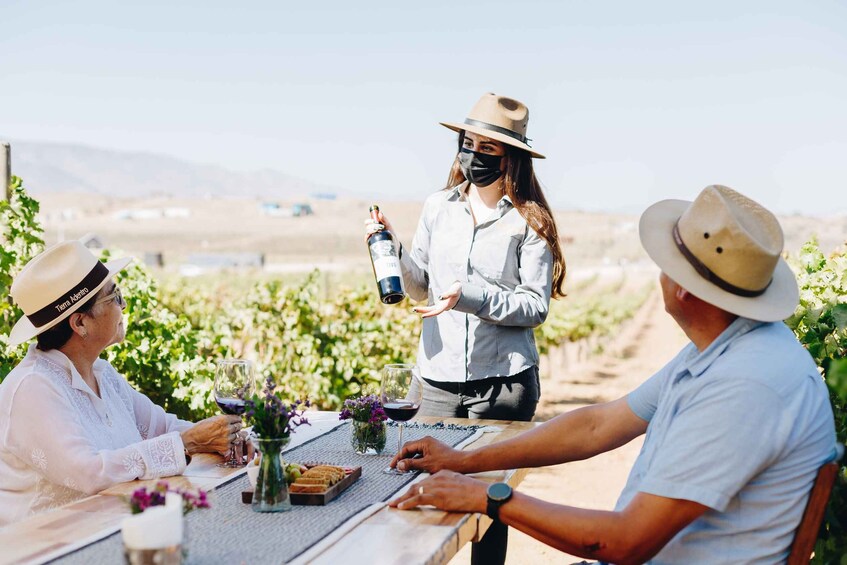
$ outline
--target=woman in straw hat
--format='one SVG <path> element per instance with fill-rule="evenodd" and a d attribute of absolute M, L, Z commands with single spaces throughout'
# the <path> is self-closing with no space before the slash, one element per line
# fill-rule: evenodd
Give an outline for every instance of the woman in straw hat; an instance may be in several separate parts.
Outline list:
<path fill-rule="evenodd" d="M 421 415 L 445 417 L 483 418 L 531 421 L 539 399 L 538 356 L 533 331 L 547 316 L 550 298 L 564 295 L 565 263 L 553 216 L 533 169 L 533 159 L 545 157 L 530 147 L 527 136 L 528 110 L 522 102 L 488 92 L 476 103 L 464 123 L 442 122 L 446 127 L 459 133 L 457 153 L 452 163 L 446 188 L 430 196 L 426 201 L 411 248 L 399 250 L 405 286 L 411 298 L 428 303 L 414 309 L 423 316 L 423 325 L 417 361 L 424 386 Z M 393 231 L 386 217 L 380 214 L 380 224 L 369 219 L 365 229 L 369 233 L 384 227 Z M 505 547 L 505 530 L 491 533 L 502 541 L 501 553 Z M 504 554 L 492 559 L 502 560 Z"/>
<path fill-rule="evenodd" d="M 126 337 L 122 312 L 126 304 L 112 277 L 128 264 L 130 257 L 102 263 L 77 240 L 55 245 L 31 260 L 16 278 L 10 293 L 24 313 L 9 335 L 10 345 L 17 345 L 35 337 L 38 342 L 30 346 L 24 359 L 0 384 L 0 526 L 98 492 L 120 482 L 182 474 L 193 452 L 225 452 L 242 425 L 239 416 L 216 416 L 195 424 L 175 418 L 130 386 L 100 354 L 108 346 L 122 341 Z"/>

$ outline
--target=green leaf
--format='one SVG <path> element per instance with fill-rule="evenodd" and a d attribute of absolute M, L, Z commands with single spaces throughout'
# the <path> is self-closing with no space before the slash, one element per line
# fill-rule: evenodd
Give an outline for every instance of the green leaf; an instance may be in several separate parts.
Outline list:
<path fill-rule="evenodd" d="M 839 330 L 843 330 L 847 329 L 847 304 L 841 303 L 834 306 L 831 312 L 832 317 L 834 322 L 836 326 Z"/>
<path fill-rule="evenodd" d="M 847 359 L 835 359 L 830 364 L 826 374 L 826 379 L 829 386 L 843 401 L 847 402 Z"/>

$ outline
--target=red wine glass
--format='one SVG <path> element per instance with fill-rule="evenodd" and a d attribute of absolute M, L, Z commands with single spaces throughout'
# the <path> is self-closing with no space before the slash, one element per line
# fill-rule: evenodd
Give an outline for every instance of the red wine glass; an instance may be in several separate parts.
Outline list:
<path fill-rule="evenodd" d="M 423 388 L 416 373 L 417 369 L 415 365 L 407 364 L 389 364 L 384 367 L 382 375 L 380 396 L 384 411 L 389 418 L 398 423 L 398 453 L 402 448 L 404 423 L 416 416 L 422 401 Z M 390 467 L 382 472 L 389 474 L 404 474 L 411 471 L 404 472 Z"/>
<path fill-rule="evenodd" d="M 217 363 L 214 387 L 215 402 L 225 414 L 240 415 L 244 413 L 246 409 L 245 399 L 251 397 L 255 391 L 255 379 L 253 365 L 249 360 L 241 359 L 225 359 Z M 230 456 L 228 460 L 217 465 L 218 467 L 233 468 L 239 468 L 243 466 L 243 462 L 238 459 L 239 442 L 243 443 L 243 439 L 237 438 L 231 447 Z"/>

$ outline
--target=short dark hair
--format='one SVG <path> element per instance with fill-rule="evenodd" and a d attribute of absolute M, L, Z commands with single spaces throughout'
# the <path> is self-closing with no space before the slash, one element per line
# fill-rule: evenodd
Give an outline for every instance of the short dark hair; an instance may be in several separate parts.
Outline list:
<path fill-rule="evenodd" d="M 61 348 L 69 341 L 72 336 L 73 332 L 69 322 L 69 316 L 51 328 L 37 335 L 37 349 L 44 351 L 48 351 Z M 94 296 L 78 308 L 74 313 L 89 313 L 93 308 L 96 301 Z"/>

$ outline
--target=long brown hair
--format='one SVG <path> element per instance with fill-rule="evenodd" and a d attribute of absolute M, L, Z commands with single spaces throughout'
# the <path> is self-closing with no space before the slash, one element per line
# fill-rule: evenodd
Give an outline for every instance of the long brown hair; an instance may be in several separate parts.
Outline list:
<path fill-rule="evenodd" d="M 503 143 L 506 150 L 506 167 L 501 181 L 504 192 L 511 200 L 518 212 L 538 235 L 545 240 L 551 251 L 553 260 L 552 298 L 559 298 L 565 296 L 563 288 L 566 274 L 566 263 L 559 240 L 557 227 L 549 205 L 545 197 L 540 183 L 534 173 L 530 152 Z M 457 158 L 451 168 L 445 190 L 455 187 L 467 180 L 462 171 Z M 463 146 L 464 132 L 459 133 L 459 152 Z"/>

